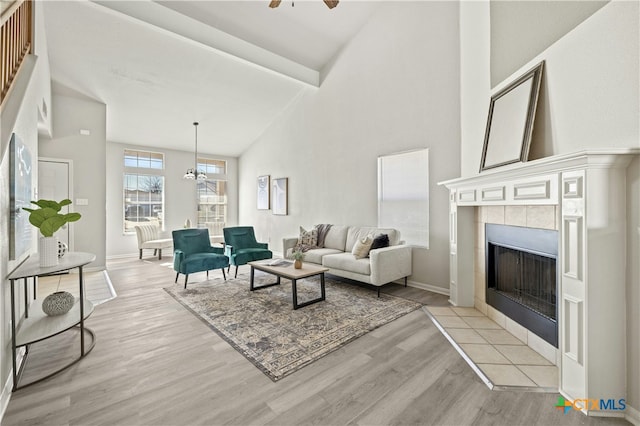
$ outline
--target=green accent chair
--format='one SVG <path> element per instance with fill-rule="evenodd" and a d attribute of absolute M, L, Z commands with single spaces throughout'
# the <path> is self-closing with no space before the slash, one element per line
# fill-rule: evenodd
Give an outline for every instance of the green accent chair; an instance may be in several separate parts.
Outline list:
<path fill-rule="evenodd" d="M 235 265 L 235 277 L 237 277 L 238 266 L 249 263 L 248 262 L 272 258 L 273 254 L 268 248 L 268 244 L 256 242 L 253 226 L 239 226 L 237 227 L 227 227 L 223 229 L 223 233 L 225 242 L 225 253 L 229 260 L 231 265 Z"/>
<path fill-rule="evenodd" d="M 223 276 L 226 282 L 226 275 L 224 269 L 229 267 L 229 258 L 225 255 L 223 247 L 212 247 L 210 242 L 208 229 L 203 228 L 201 229 L 185 229 L 172 231 L 174 254 L 174 270 L 177 272 L 175 282 L 177 283 L 178 277 L 180 273 L 185 274 L 185 279 L 184 288 L 186 289 L 189 274 L 197 272 L 206 271 L 208 280 L 209 270 L 222 269 Z"/>

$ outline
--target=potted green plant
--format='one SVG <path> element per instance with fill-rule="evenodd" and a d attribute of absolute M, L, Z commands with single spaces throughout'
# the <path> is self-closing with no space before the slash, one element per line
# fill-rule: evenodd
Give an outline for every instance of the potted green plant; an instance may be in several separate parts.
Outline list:
<path fill-rule="evenodd" d="M 59 202 L 42 199 L 30 202 L 40 207 L 34 209 L 23 207 L 23 210 L 30 212 L 29 220 L 32 225 L 39 229 L 42 236 L 39 241 L 40 266 L 44 267 L 55 266 L 58 262 L 58 241 L 54 234 L 58 230 L 67 223 L 77 221 L 81 218 L 80 214 L 75 212 L 66 214 L 60 213 L 62 207 L 69 205 L 73 202 L 69 199 L 65 199 Z"/>
<path fill-rule="evenodd" d="M 302 260 L 304 260 L 305 254 L 302 250 L 298 249 L 297 249 L 292 252 L 291 257 L 294 261 L 294 268 L 297 269 L 301 269 L 302 265 Z"/>

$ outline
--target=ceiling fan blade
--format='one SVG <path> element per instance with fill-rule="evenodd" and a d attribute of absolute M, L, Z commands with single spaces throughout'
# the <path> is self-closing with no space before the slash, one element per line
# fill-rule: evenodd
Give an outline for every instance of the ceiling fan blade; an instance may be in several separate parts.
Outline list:
<path fill-rule="evenodd" d="M 270 4 L 269 5 L 270 8 L 275 8 L 279 6 L 281 2 L 281 0 L 271 0 Z"/>
<path fill-rule="evenodd" d="M 324 3 L 331 9 L 332 9 L 338 5 L 339 1 L 340 0 L 324 0 Z"/>

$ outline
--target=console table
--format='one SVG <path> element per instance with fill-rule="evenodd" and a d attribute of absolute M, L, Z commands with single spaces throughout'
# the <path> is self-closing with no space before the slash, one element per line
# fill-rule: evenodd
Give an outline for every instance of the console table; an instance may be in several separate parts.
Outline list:
<path fill-rule="evenodd" d="M 9 274 L 11 293 L 11 320 L 13 375 L 13 391 L 41 381 L 59 373 L 77 362 L 89 353 L 95 345 L 95 334 L 83 324 L 85 320 L 93 311 L 94 307 L 90 301 L 85 299 L 83 272 L 83 267 L 96 259 L 92 253 L 70 252 L 58 260 L 59 264 L 51 267 L 39 267 L 39 255 L 34 254 Z M 80 330 L 80 354 L 69 363 L 58 369 L 44 376 L 23 385 L 19 385 L 20 380 L 26 364 L 29 353 L 29 345 L 47 339 L 77 326 Z M 57 316 L 48 316 L 41 310 L 42 300 L 37 298 L 30 306 L 28 294 L 28 279 L 33 277 L 35 285 L 36 277 L 67 271 L 78 267 L 80 297 L 68 313 Z M 16 318 L 16 283 L 21 279 L 24 286 L 24 319 Z M 25 346 L 25 354 L 19 370 L 17 364 L 18 348 Z M 85 331 L 91 338 L 90 346 L 85 347 Z"/>

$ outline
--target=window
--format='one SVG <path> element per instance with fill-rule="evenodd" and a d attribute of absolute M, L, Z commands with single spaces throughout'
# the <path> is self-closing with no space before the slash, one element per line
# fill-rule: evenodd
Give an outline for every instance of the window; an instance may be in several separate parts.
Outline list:
<path fill-rule="evenodd" d="M 398 229 L 407 244 L 425 247 L 429 247 L 429 197 L 428 148 L 407 152 L 378 157 L 378 227 L 388 227 Z"/>
<path fill-rule="evenodd" d="M 216 160 L 210 159 L 198 158 L 198 170 L 203 171 L 208 175 L 211 174 L 226 175 L 226 161 L 222 160 Z"/>
<path fill-rule="evenodd" d="M 126 234 L 135 232 L 134 227 L 139 224 L 157 224 L 162 230 L 164 226 L 163 214 L 164 210 L 164 176 L 157 174 L 151 174 L 164 169 L 164 154 L 132 150 L 125 150 L 124 155 L 125 172 L 123 182 L 123 230 Z M 139 173 L 140 169 L 146 169 L 144 173 Z"/>
<path fill-rule="evenodd" d="M 208 228 L 211 237 L 221 237 L 223 228 L 225 227 L 227 218 L 227 191 L 226 168 L 226 161 L 198 158 L 198 169 L 205 172 L 209 178 L 204 181 L 196 181 L 198 207 L 197 216 L 197 226 L 201 228 Z"/>
<path fill-rule="evenodd" d="M 160 153 L 132 150 L 124 150 L 124 164 L 126 168 L 131 167 L 135 168 L 162 169 L 164 168 L 164 155 Z"/>

